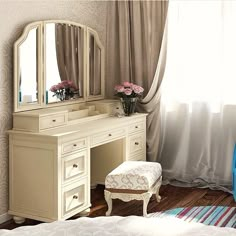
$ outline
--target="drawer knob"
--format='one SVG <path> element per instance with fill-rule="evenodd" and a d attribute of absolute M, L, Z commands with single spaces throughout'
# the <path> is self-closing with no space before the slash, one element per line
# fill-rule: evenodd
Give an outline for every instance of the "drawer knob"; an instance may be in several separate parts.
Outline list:
<path fill-rule="evenodd" d="M 78 168 L 78 165 L 77 164 L 73 164 L 73 168 Z"/>
<path fill-rule="evenodd" d="M 110 136 L 112 136 L 112 134 L 107 135 Z"/>
<path fill-rule="evenodd" d="M 79 196 L 75 195 L 74 194 L 73 199 L 78 199 L 78 197 Z"/>
<path fill-rule="evenodd" d="M 138 127 L 139 126 L 135 126 L 136 130 Z"/>
<path fill-rule="evenodd" d="M 139 145 L 139 142 L 135 142 L 135 145 Z"/>
<path fill-rule="evenodd" d="M 73 144 L 74 147 L 78 146 L 76 145 L 78 144 Z"/>
<path fill-rule="evenodd" d="M 56 122 L 56 119 L 53 119 L 52 122 Z"/>

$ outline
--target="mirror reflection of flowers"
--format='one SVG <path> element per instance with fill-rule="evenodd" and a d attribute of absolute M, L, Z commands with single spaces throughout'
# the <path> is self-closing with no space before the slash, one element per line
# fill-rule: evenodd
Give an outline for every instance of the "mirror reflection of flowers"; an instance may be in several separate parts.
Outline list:
<path fill-rule="evenodd" d="M 76 86 L 73 81 L 67 80 L 63 80 L 63 81 L 57 84 L 58 85 L 53 85 L 49 90 L 55 94 L 52 96 L 57 96 L 61 101 L 71 99 L 69 98 L 73 98 L 77 93 L 79 96 L 79 90 Z"/>
<path fill-rule="evenodd" d="M 141 97 L 143 93 L 144 89 L 142 87 L 132 83 L 128 82 L 124 82 L 120 85 L 116 85 L 114 89 L 115 89 L 116 94 L 115 95 L 122 98 L 128 98 Z"/>

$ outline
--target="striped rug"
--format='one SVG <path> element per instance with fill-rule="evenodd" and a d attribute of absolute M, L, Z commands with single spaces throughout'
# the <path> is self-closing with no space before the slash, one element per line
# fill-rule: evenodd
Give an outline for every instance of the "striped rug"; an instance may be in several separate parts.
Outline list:
<path fill-rule="evenodd" d="M 162 212 L 153 213 L 149 214 L 149 217 L 176 217 L 185 221 L 192 222 L 197 222 L 202 223 L 207 225 L 211 225 L 223 227 L 229 227 L 236 228 L 236 207 L 214 206 L 201 206 L 197 207 L 177 208 Z"/>

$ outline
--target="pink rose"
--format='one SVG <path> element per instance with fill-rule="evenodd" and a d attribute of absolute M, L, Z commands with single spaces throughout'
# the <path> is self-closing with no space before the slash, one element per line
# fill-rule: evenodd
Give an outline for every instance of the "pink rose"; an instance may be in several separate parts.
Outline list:
<path fill-rule="evenodd" d="M 123 82 L 123 86 L 127 88 L 127 87 L 131 87 L 132 85 L 132 83 L 128 82 Z"/>
<path fill-rule="evenodd" d="M 125 95 L 131 95 L 132 93 L 132 89 L 128 88 L 125 88 L 124 91 Z"/>
<path fill-rule="evenodd" d="M 141 94 L 144 90 L 141 86 L 135 85 L 133 85 L 132 88 L 134 92 L 134 93 L 139 94 Z"/>
<path fill-rule="evenodd" d="M 57 85 L 53 85 L 50 89 L 51 92 L 56 92 L 58 90 Z"/>
<path fill-rule="evenodd" d="M 120 93 L 124 92 L 124 86 L 120 85 L 116 85 L 115 88 L 115 92 L 116 90 L 119 94 Z"/>
<path fill-rule="evenodd" d="M 73 89 L 77 89 L 77 88 L 73 81 L 68 81 L 68 87 L 69 87 Z"/>
<path fill-rule="evenodd" d="M 64 84 L 63 83 L 59 83 L 57 86 L 58 89 L 62 89 L 65 88 Z"/>
<path fill-rule="evenodd" d="M 68 84 L 68 80 L 64 80 L 60 83 L 66 85 Z"/>
<path fill-rule="evenodd" d="M 63 88 L 71 88 L 76 90 L 77 89 L 78 89 L 74 83 L 73 81 L 69 80 L 65 80 L 60 83 L 65 87 Z"/>
<path fill-rule="evenodd" d="M 72 87 L 73 85 L 74 87 L 74 85 L 73 81 L 68 81 L 67 84 Z"/>

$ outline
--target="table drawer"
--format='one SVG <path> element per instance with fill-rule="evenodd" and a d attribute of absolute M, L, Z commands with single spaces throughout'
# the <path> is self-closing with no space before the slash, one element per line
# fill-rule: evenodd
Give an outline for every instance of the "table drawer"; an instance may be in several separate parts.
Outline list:
<path fill-rule="evenodd" d="M 65 113 L 61 113 L 63 114 L 52 115 L 43 117 L 40 120 L 40 130 L 51 128 L 52 128 L 64 125 L 67 123 L 67 117 Z"/>
<path fill-rule="evenodd" d="M 65 154 L 80 150 L 87 147 L 87 138 L 85 137 L 83 138 L 77 139 L 62 143 L 62 154 Z"/>
<path fill-rule="evenodd" d="M 88 179 L 86 178 L 84 178 L 84 179 L 77 182 L 76 185 L 69 186 L 72 188 L 67 188 L 63 189 L 63 215 L 65 215 L 77 209 L 83 207 L 86 203 L 87 205 L 88 193 L 88 182 L 87 184 Z"/>
<path fill-rule="evenodd" d="M 103 132 L 92 136 L 91 138 L 91 142 L 92 146 L 97 145 L 95 144 L 100 144 L 101 142 L 101 144 L 105 142 L 109 142 L 109 140 L 113 140 L 118 138 L 120 137 L 124 137 L 126 133 L 126 129 L 118 128 L 119 129 L 115 129 L 110 131 Z"/>
<path fill-rule="evenodd" d="M 88 172 L 87 149 L 86 151 L 82 151 L 66 157 L 62 158 L 62 167 L 63 171 L 62 176 L 62 183 L 66 183 L 66 182 L 74 179 L 75 178 L 84 176 L 88 174 Z"/>
<path fill-rule="evenodd" d="M 145 127 L 146 123 L 143 121 L 138 121 L 140 122 L 135 122 L 129 125 L 128 129 L 129 133 L 131 133 L 141 131 L 145 129 Z"/>
<path fill-rule="evenodd" d="M 145 138 L 143 132 L 133 135 L 129 136 L 129 155 L 131 155 L 137 152 L 139 152 L 145 150 Z"/>

